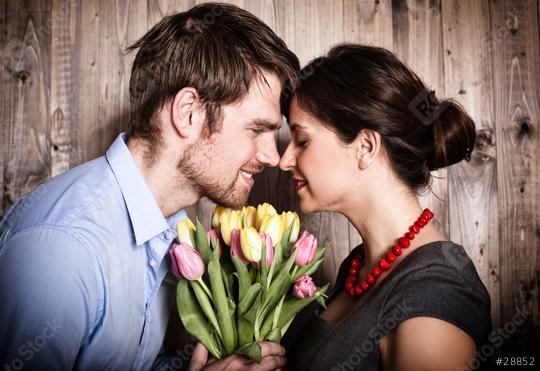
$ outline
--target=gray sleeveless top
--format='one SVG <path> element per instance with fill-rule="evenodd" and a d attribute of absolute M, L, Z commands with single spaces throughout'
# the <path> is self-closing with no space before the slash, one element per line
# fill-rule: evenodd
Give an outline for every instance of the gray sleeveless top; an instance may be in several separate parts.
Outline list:
<path fill-rule="evenodd" d="M 410 318 L 424 316 L 441 319 L 454 325 L 465 331 L 475 341 L 478 351 L 484 345 L 489 344 L 488 337 L 491 331 L 490 300 L 488 292 L 481 281 L 473 264 L 462 247 L 449 241 L 426 244 L 416 250 L 401 261 L 373 291 L 360 306 L 337 324 L 330 323 L 321 318 L 313 306 L 306 308 L 307 314 L 297 319 L 282 341 L 287 350 L 287 370 L 319 370 L 323 371 L 354 370 L 373 370 L 382 369 L 378 347 L 378 341 L 402 322 Z M 357 246 L 341 265 L 335 285 L 328 299 L 328 303 L 343 289 L 350 265 L 350 261 L 359 253 L 361 246 Z"/>

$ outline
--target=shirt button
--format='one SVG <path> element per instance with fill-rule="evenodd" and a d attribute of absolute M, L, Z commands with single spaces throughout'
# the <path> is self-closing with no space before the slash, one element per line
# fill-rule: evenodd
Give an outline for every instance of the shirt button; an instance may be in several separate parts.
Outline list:
<path fill-rule="evenodd" d="M 151 260 L 149 263 L 151 267 L 155 268 L 157 266 L 157 262 L 155 260 Z"/>
<path fill-rule="evenodd" d="M 176 233 L 172 230 L 167 230 L 165 234 L 165 238 L 169 240 L 171 240 L 175 238 L 176 237 Z"/>

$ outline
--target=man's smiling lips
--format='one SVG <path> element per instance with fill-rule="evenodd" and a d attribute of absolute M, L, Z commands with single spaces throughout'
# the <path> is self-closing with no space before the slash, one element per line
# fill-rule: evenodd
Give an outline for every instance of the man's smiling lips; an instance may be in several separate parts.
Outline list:
<path fill-rule="evenodd" d="M 293 180 L 296 183 L 295 188 L 296 192 L 298 192 L 307 185 L 307 182 L 304 180 L 294 177 Z"/>
<path fill-rule="evenodd" d="M 244 170 L 240 170 L 239 172 L 242 178 L 250 188 L 251 187 L 254 185 L 254 181 L 253 176 L 255 174 L 257 174 L 257 172 L 249 172 Z"/>

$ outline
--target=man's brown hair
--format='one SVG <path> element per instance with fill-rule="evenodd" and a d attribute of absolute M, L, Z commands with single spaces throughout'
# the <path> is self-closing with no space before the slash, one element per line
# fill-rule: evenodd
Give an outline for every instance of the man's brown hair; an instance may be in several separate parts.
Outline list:
<path fill-rule="evenodd" d="M 185 87 L 192 87 L 196 89 L 206 110 L 207 124 L 206 133 L 212 133 L 218 129 L 217 125 L 221 115 L 221 106 L 235 102 L 247 94 L 253 77 L 262 77 L 262 70 L 268 70 L 277 74 L 286 86 L 294 86 L 300 69 L 298 59 L 269 27 L 251 13 L 233 5 L 217 3 L 204 3 L 185 12 L 165 17 L 127 50 L 139 49 L 133 64 L 130 82 L 130 98 L 131 104 L 129 132 L 131 136 L 145 139 L 151 144 L 158 144 L 160 137 L 154 118 L 156 111 L 173 98 L 179 90 Z M 286 94 L 282 93 L 282 110 L 286 105 Z"/>

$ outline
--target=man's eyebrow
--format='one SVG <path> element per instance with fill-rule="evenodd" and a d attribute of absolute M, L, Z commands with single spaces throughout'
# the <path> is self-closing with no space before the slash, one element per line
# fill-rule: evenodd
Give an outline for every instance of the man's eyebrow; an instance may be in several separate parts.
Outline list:
<path fill-rule="evenodd" d="M 281 126 L 281 122 L 278 123 L 263 119 L 255 119 L 257 120 L 253 120 L 252 124 L 259 127 L 262 127 L 268 130 L 279 130 Z"/>

